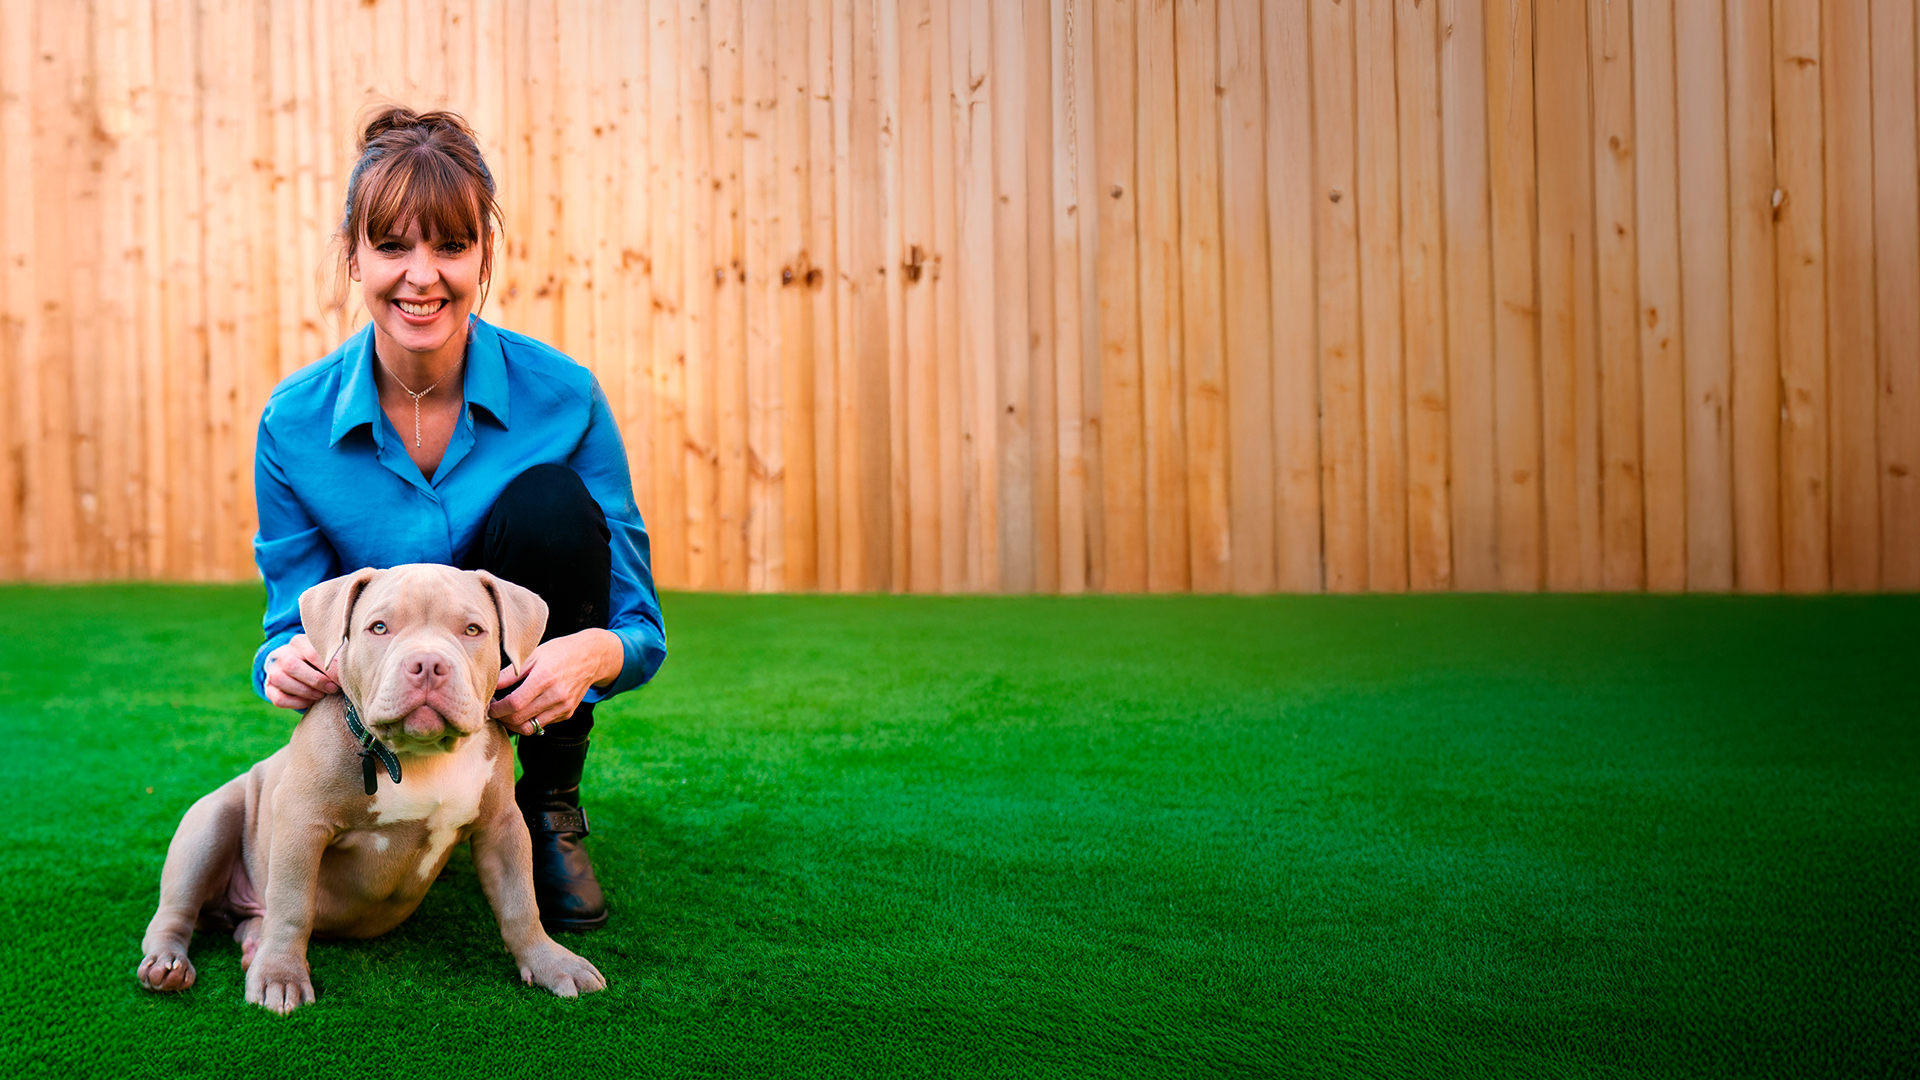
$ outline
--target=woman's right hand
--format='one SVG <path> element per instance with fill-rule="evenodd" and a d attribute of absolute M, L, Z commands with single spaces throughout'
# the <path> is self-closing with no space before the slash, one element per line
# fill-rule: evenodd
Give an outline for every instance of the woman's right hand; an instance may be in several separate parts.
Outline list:
<path fill-rule="evenodd" d="M 308 708 L 339 689 L 335 673 L 329 668 L 322 668 L 323 663 L 306 634 L 297 634 L 288 643 L 270 652 L 265 663 L 265 693 L 269 702 L 278 707 L 297 710 Z"/>

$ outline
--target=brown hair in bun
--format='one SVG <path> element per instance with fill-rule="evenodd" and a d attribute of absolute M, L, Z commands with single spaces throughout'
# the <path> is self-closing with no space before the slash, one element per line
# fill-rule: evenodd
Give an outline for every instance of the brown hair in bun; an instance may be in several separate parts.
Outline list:
<path fill-rule="evenodd" d="M 348 180 L 344 212 L 337 235 L 343 269 L 361 238 L 385 236 L 417 219 L 426 237 L 459 239 L 478 244 L 482 252 L 480 306 L 484 305 L 493 260 L 493 241 L 500 215 L 493 181 L 471 128 L 459 114 L 441 109 L 420 114 L 402 105 L 385 105 L 370 117 L 357 144 L 358 157 Z M 346 278 L 342 274 L 335 298 L 335 309 L 344 311 Z"/>

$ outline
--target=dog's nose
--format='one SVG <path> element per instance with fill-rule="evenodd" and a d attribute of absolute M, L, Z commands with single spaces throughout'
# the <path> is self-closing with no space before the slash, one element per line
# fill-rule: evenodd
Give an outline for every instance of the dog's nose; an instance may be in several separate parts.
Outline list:
<path fill-rule="evenodd" d="M 409 657 L 403 668 L 409 681 L 416 686 L 431 686 L 444 681 L 450 673 L 450 666 L 444 657 L 430 652 L 421 652 Z"/>

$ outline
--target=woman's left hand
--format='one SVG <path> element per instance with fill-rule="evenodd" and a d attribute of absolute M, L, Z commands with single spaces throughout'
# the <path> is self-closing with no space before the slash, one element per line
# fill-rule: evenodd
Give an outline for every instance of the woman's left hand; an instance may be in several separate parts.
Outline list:
<path fill-rule="evenodd" d="M 498 687 L 516 687 L 510 695 L 489 704 L 489 716 L 520 735 L 533 735 L 536 721 L 544 728 L 571 716 L 589 687 L 615 679 L 624 665 L 625 653 L 619 638 L 608 630 L 592 628 L 541 643 L 522 665 L 511 665 L 501 673 Z"/>

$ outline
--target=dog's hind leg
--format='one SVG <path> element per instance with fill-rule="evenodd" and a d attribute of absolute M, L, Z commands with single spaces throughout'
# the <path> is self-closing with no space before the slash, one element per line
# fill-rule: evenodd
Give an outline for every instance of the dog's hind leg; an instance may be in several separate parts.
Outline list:
<path fill-rule="evenodd" d="M 162 874 L 159 905 L 143 939 L 144 957 L 136 973 L 142 985 L 151 990 L 176 991 L 191 988 L 197 975 L 187 956 L 191 938 L 203 906 L 226 893 L 235 861 L 239 858 L 245 819 L 245 775 L 220 787 L 194 804 L 185 814 L 171 842 Z"/>

